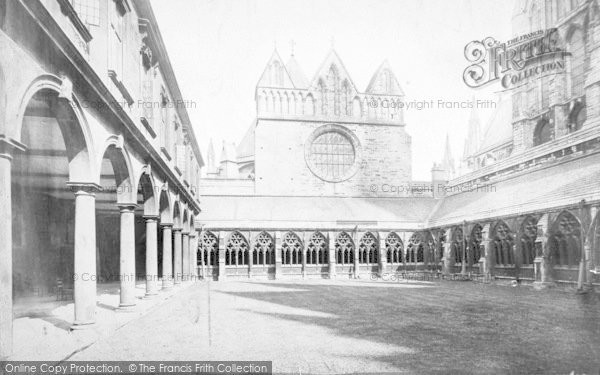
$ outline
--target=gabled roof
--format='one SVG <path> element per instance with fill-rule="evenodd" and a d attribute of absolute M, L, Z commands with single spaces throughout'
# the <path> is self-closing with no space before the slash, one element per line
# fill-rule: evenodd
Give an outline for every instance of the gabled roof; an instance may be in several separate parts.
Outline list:
<path fill-rule="evenodd" d="M 498 106 L 489 121 L 485 129 L 483 138 L 477 154 L 486 152 L 496 147 L 511 141 L 513 136 L 512 131 L 512 95 L 504 95 L 499 98 Z"/>
<path fill-rule="evenodd" d="M 237 147 L 237 158 L 239 159 L 251 157 L 253 158 L 255 154 L 255 134 L 256 120 L 253 120 L 250 125 L 243 138 L 239 145 Z"/>
<path fill-rule="evenodd" d="M 379 67 L 373 76 L 368 86 L 367 85 L 366 93 L 377 94 L 383 94 L 404 96 L 404 93 L 389 63 L 386 59 Z M 387 88 L 385 83 L 386 79 L 390 80 L 389 84 Z"/>
<path fill-rule="evenodd" d="M 285 66 L 291 78 L 293 84 L 295 88 L 304 89 L 309 87 L 309 82 L 307 78 L 293 55 L 291 55 L 287 62 Z"/>
<path fill-rule="evenodd" d="M 292 80 L 286 67 L 276 49 L 275 49 L 271 57 L 265 67 L 257 84 L 257 87 L 266 87 L 289 88 L 293 88 L 294 86 Z M 278 64 L 281 67 L 283 75 L 283 82 L 281 83 L 273 82 L 270 74 L 271 68 L 274 64 Z"/>
<path fill-rule="evenodd" d="M 330 67 L 333 65 L 337 68 L 341 80 L 347 79 L 352 87 L 354 92 L 357 92 L 356 86 L 336 51 L 332 48 L 331 50 L 319 68 L 316 72 L 311 83 L 314 88 L 318 86 L 319 79 L 322 77 L 326 77 L 329 72 Z"/>

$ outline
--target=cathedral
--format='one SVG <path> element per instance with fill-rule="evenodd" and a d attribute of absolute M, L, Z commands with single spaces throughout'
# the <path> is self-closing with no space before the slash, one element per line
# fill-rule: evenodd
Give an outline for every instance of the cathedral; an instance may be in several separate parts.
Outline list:
<path fill-rule="evenodd" d="M 571 283 L 583 288 L 597 282 L 596 272 L 600 258 L 599 222 L 600 195 L 598 163 L 600 159 L 600 17 L 597 1 L 517 0 L 512 21 L 515 36 L 553 30 L 566 51 L 564 69 L 533 77 L 502 93 L 496 111 L 483 128 L 476 110 L 471 115 L 462 156 L 456 166 L 447 139 L 442 161 L 433 165 L 430 181 L 412 181 L 411 136 L 406 132 L 402 107 L 391 105 L 405 97 L 389 62 L 383 62 L 364 91 L 358 90 L 338 54 L 332 49 L 311 80 L 306 77 L 293 55 L 285 63 L 275 50 L 255 86 L 256 115 L 239 145 L 223 143 L 218 160 L 212 141 L 207 154 L 207 174 L 201 182 L 204 209 L 195 222 L 200 229 L 199 274 L 208 278 L 365 278 L 386 273 L 415 271 L 447 274 L 479 274 L 487 280 L 505 278 L 531 282 L 540 287 Z M 394 188 L 395 195 L 381 194 Z"/>

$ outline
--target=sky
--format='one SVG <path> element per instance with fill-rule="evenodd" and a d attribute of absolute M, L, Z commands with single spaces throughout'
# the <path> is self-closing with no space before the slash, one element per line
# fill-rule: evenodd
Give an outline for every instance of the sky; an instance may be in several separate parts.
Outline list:
<path fill-rule="evenodd" d="M 256 115 L 255 87 L 275 47 L 285 62 L 290 55 L 293 40 L 295 58 L 310 81 L 332 47 L 338 53 L 359 91 L 364 91 L 379 65 L 387 58 L 406 96 L 404 101 L 416 105 L 405 110 L 406 129 L 412 138 L 413 180 L 429 180 L 432 163 L 441 160 L 447 133 L 449 137 L 453 156 L 458 161 L 462 155 L 471 108 L 462 108 L 474 99 L 489 100 L 489 105 L 481 105 L 477 110 L 484 129 L 488 118 L 493 113 L 499 87 L 494 85 L 477 90 L 467 87 L 462 80 L 462 74 L 468 63 L 464 56 L 465 44 L 491 36 L 499 40 L 508 40 L 511 34 L 513 0 L 161 0 L 150 0 L 184 99 L 190 101 L 188 111 L 205 160 L 209 139 L 213 140 L 218 159 L 222 141 L 239 143 Z M 417 103 L 432 102 L 420 110 L 416 109 Z"/>

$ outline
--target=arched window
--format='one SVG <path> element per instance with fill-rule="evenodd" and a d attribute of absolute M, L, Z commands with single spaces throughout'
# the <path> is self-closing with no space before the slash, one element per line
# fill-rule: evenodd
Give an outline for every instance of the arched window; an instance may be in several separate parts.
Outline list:
<path fill-rule="evenodd" d="M 275 264 L 274 247 L 274 243 L 273 239 L 269 234 L 265 232 L 261 232 L 257 237 L 255 241 L 253 252 L 253 265 L 268 265 Z"/>
<path fill-rule="evenodd" d="M 328 105 L 327 88 L 325 84 L 322 80 L 319 80 L 318 85 L 319 94 L 319 98 L 321 106 L 321 114 L 323 115 L 327 115 L 328 113 Z"/>
<path fill-rule="evenodd" d="M 406 263 L 413 263 L 424 262 L 424 255 L 423 242 L 421 237 L 417 232 L 411 236 L 407 248 L 407 254 Z"/>
<path fill-rule="evenodd" d="M 529 217 L 524 220 L 522 227 L 522 235 L 520 240 L 521 244 L 522 260 L 522 265 L 532 265 L 536 256 L 535 251 L 535 243 L 537 236 L 537 225 L 536 221 L 533 217 Z"/>
<path fill-rule="evenodd" d="M 559 215 L 552 227 L 551 235 L 549 238 L 550 258 L 553 265 L 575 267 L 578 265 L 581 255 L 580 237 L 581 231 L 579 221 L 571 214 L 565 211 Z"/>
<path fill-rule="evenodd" d="M 327 248 L 327 243 L 325 237 L 319 232 L 314 232 L 310 238 L 307 248 L 307 253 L 310 253 L 314 258 L 317 264 L 324 265 L 329 263 L 329 256 Z"/>
<path fill-rule="evenodd" d="M 248 265 L 249 259 L 249 248 L 248 244 L 246 240 L 241 233 L 237 232 L 233 232 L 230 237 L 228 242 L 226 246 L 226 265 Z"/>
<path fill-rule="evenodd" d="M 462 264 L 463 258 L 463 252 L 466 252 L 466 248 L 463 248 L 466 246 L 462 229 L 461 228 L 457 228 L 453 230 L 453 239 L 451 247 L 454 258 L 455 264 Z"/>
<path fill-rule="evenodd" d="M 538 123 L 534 132 L 534 146 L 540 145 L 550 141 L 553 137 L 553 130 L 551 125 L 547 119 L 541 119 Z"/>
<path fill-rule="evenodd" d="M 342 232 L 336 237 L 335 247 L 337 258 L 339 264 L 353 264 L 354 260 L 354 244 L 350 236 L 346 232 Z"/>
<path fill-rule="evenodd" d="M 568 50 L 571 54 L 570 61 L 570 77 L 571 97 L 578 97 L 584 95 L 585 73 L 584 65 L 585 59 L 585 44 L 583 32 L 579 29 L 575 29 L 572 33 L 568 41 Z"/>
<path fill-rule="evenodd" d="M 496 265 L 513 266 L 515 263 L 513 252 L 513 238 L 511 234 L 510 230 L 507 225 L 503 222 L 497 223 L 492 237 L 493 239 L 492 247 Z"/>
<path fill-rule="evenodd" d="M 283 239 L 282 250 L 282 264 L 295 265 L 302 264 L 302 244 L 298 236 L 291 232 L 287 232 Z"/>
<path fill-rule="evenodd" d="M 204 231 L 201 240 L 200 250 L 203 251 L 204 257 L 204 264 L 207 265 L 216 266 L 218 263 L 218 239 L 212 232 Z"/>
<path fill-rule="evenodd" d="M 477 264 L 481 256 L 482 231 L 482 225 L 476 224 L 471 233 L 471 239 L 470 244 L 468 248 L 468 259 L 469 265 Z"/>
<path fill-rule="evenodd" d="M 387 236 L 385 243 L 387 259 L 387 263 L 392 264 L 398 264 L 403 263 L 403 245 L 401 240 L 398 235 L 394 231 Z"/>
<path fill-rule="evenodd" d="M 359 263 L 366 264 L 377 264 L 379 260 L 378 253 L 378 240 L 371 232 L 367 232 L 362 238 L 359 244 Z"/>

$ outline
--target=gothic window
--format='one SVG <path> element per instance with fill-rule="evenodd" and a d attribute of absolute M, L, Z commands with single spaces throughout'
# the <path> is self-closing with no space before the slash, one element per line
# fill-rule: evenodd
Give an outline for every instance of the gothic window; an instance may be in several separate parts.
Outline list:
<path fill-rule="evenodd" d="M 513 251 L 513 239 L 510 230 L 507 225 L 503 222 L 496 223 L 496 226 L 493 235 L 492 251 L 494 256 L 496 265 L 511 266 L 515 264 L 514 256 Z"/>
<path fill-rule="evenodd" d="M 310 238 L 307 248 L 307 254 L 311 254 L 311 257 L 316 260 L 316 264 L 324 265 L 329 263 L 329 256 L 327 248 L 327 243 L 325 237 L 319 232 L 315 232 Z"/>
<path fill-rule="evenodd" d="M 576 217 L 565 211 L 559 215 L 552 228 L 551 235 L 549 239 L 550 259 L 553 265 L 574 267 L 578 265 L 581 255 L 580 237 L 581 233 L 580 225 Z"/>
<path fill-rule="evenodd" d="M 302 244 L 298 236 L 291 232 L 287 232 L 283 239 L 282 250 L 282 264 L 295 265 L 302 264 Z"/>
<path fill-rule="evenodd" d="M 424 251 L 423 242 L 420 235 L 416 233 L 411 236 L 407 248 L 407 256 L 406 263 L 420 263 L 424 262 Z"/>
<path fill-rule="evenodd" d="M 572 34 L 569 40 L 568 46 L 569 44 L 568 50 L 571 54 L 570 69 L 570 77 L 571 97 L 577 97 L 584 95 L 585 73 L 584 65 L 585 55 L 585 45 L 583 32 L 579 29 L 576 29 Z"/>
<path fill-rule="evenodd" d="M 213 233 L 209 232 L 203 232 L 201 239 L 201 251 L 203 251 L 205 264 L 213 266 L 218 266 L 218 239 Z"/>
<path fill-rule="evenodd" d="M 366 264 L 377 264 L 379 260 L 378 259 L 378 240 L 371 232 L 367 232 L 362 238 L 359 244 L 359 263 Z"/>
<path fill-rule="evenodd" d="M 535 243 L 537 236 L 537 224 L 535 218 L 529 217 L 525 219 L 522 225 L 522 236 L 520 242 L 521 242 L 522 260 L 522 265 L 532 265 L 536 255 L 535 252 Z"/>
<path fill-rule="evenodd" d="M 396 264 L 403 263 L 403 245 L 401 240 L 397 234 L 393 232 L 387 236 L 385 242 L 387 259 L 387 263 L 392 264 Z"/>
<path fill-rule="evenodd" d="M 249 247 L 247 242 L 245 238 L 238 232 L 233 232 L 230 237 L 228 242 L 226 246 L 226 265 L 248 265 L 249 259 Z"/>
<path fill-rule="evenodd" d="M 355 117 L 361 117 L 362 115 L 362 108 L 360 99 L 357 97 L 356 96 L 353 100 L 352 111 L 352 115 Z"/>
<path fill-rule="evenodd" d="M 354 260 L 354 244 L 350 236 L 346 232 L 342 232 L 336 237 L 335 247 L 337 258 L 339 264 L 353 264 Z"/>
<path fill-rule="evenodd" d="M 353 168 L 355 161 L 355 152 L 354 147 L 350 139 L 340 132 L 335 131 L 331 131 L 319 135 L 312 143 L 310 151 L 310 157 L 313 165 L 316 169 L 316 171 L 319 176 L 328 180 L 338 180 L 344 177 Z"/>
<path fill-rule="evenodd" d="M 481 256 L 482 231 L 481 225 L 477 224 L 473 229 L 471 233 L 471 242 L 468 248 L 468 261 L 470 265 L 477 264 Z"/>
<path fill-rule="evenodd" d="M 275 264 L 275 256 L 274 243 L 273 239 L 269 234 L 265 232 L 261 232 L 257 237 L 255 241 L 253 252 L 253 265 L 270 265 Z"/>
<path fill-rule="evenodd" d="M 342 110 L 343 114 L 347 116 L 351 115 L 351 93 L 349 84 L 347 80 L 344 80 L 342 87 L 342 92 L 343 96 L 342 103 Z"/>
<path fill-rule="evenodd" d="M 89 25 L 93 25 L 98 26 L 100 21 L 100 7 L 99 0 L 71 0 L 71 3 L 81 21 Z"/>
<path fill-rule="evenodd" d="M 463 258 L 464 258 L 463 254 L 466 250 L 465 246 L 466 246 L 464 238 L 462 228 L 456 228 L 453 232 L 453 236 L 452 247 L 451 247 L 454 258 L 455 264 L 462 264 Z"/>
<path fill-rule="evenodd" d="M 331 65 L 327 77 L 328 99 L 329 105 L 333 104 L 333 114 L 339 117 L 340 113 L 340 103 L 341 99 L 340 86 L 340 79 L 337 67 L 335 65 Z"/>
<path fill-rule="evenodd" d="M 553 130 L 551 125 L 547 119 L 539 120 L 534 133 L 534 138 L 533 142 L 534 146 L 537 146 L 543 144 L 552 140 L 553 136 Z"/>
<path fill-rule="evenodd" d="M 327 88 L 325 84 L 322 80 L 319 80 L 318 86 L 319 94 L 319 99 L 321 103 L 321 114 L 323 115 L 327 115 L 328 113 L 328 105 Z"/>

